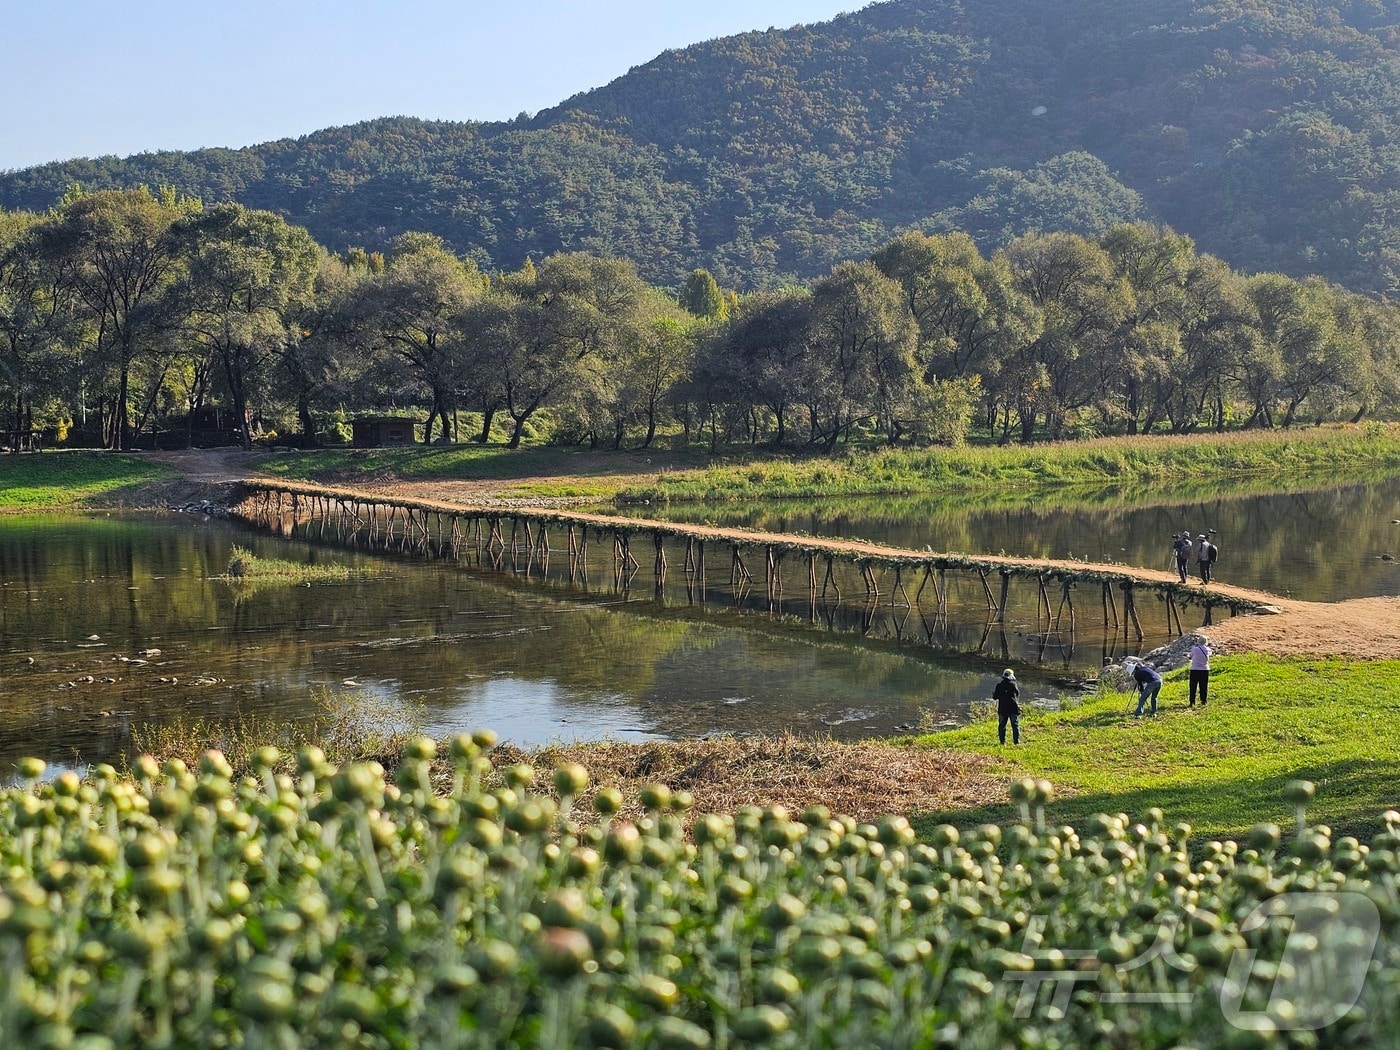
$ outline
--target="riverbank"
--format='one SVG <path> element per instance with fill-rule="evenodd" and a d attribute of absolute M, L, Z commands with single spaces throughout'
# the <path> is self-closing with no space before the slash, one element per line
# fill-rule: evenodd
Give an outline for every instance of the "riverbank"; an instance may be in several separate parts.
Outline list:
<path fill-rule="evenodd" d="M 502 446 L 467 445 L 370 449 L 331 448 L 312 451 L 215 449 L 163 452 L 70 451 L 0 457 L 0 510 L 55 508 L 118 503 L 133 507 L 169 505 L 171 486 L 229 483 L 247 477 L 266 477 L 458 503 L 532 505 L 800 499 L 821 496 L 977 494 L 979 499 L 998 499 L 1009 491 L 1069 494 L 1069 502 L 1102 500 L 1101 486 L 1142 486 L 1142 500 L 1152 501 L 1162 489 L 1210 496 L 1239 483 L 1292 490 L 1302 479 L 1363 480 L 1400 472 L 1400 426 L 1372 424 L 1269 432 L 1108 438 L 1025 446 L 974 446 L 927 449 L 859 449 L 823 456 L 752 449 L 711 457 L 701 449 L 602 452 L 548 446 L 510 450 Z"/>
<path fill-rule="evenodd" d="M 798 758 L 798 749 L 763 743 L 773 758 L 759 778 L 753 753 L 703 759 L 701 744 L 581 746 L 569 753 L 628 791 L 651 779 L 684 779 L 713 786 L 712 793 L 687 789 L 717 806 L 792 804 L 797 797 L 839 809 L 866 799 L 868 813 L 892 810 L 963 824 L 1007 817 L 1006 785 L 1023 775 L 1046 777 L 1065 790 L 1055 819 L 1070 819 L 1101 809 L 1135 812 L 1156 804 L 1208 834 L 1236 834 L 1258 821 L 1284 819 L 1278 786 L 1297 775 L 1320 782 L 1316 819 L 1363 834 L 1378 826 L 1379 813 L 1400 803 L 1393 788 L 1400 758 L 1388 741 L 1383 701 L 1400 686 L 1400 600 L 1368 599 L 1331 605 L 1290 602 L 1273 618 L 1235 617 L 1208 631 L 1219 649 L 1216 702 L 1208 713 L 1180 713 L 1184 680 L 1169 678 L 1158 721 L 1136 726 L 1126 715 L 1127 697 L 1109 693 L 1060 714 L 1027 717 L 1027 743 L 1010 755 L 995 746 L 992 724 L 907 740 L 872 759 L 836 744 Z M 348 488 L 455 502 L 573 500 L 552 470 L 579 468 L 577 488 L 615 493 L 643 483 L 645 464 L 630 454 L 572 459 L 556 450 L 526 450 L 511 478 L 497 449 L 478 450 L 479 478 L 452 478 L 437 449 L 393 451 L 392 455 L 195 453 L 114 455 L 67 453 L 0 458 L 0 503 L 13 510 L 75 506 L 194 506 L 223 499 L 239 477 L 320 475 Z M 1315 465 L 1327 457 L 1356 469 L 1382 469 L 1392 454 L 1387 434 L 1357 435 L 1350 453 L 1334 436 L 1241 442 L 1194 439 L 1195 453 L 1155 438 L 1142 440 L 1159 458 L 1133 461 L 1133 470 L 1182 471 L 1186 463 L 1231 452 L 1238 460 Z M 1017 461 L 1009 459 L 991 484 L 1011 484 Z M 758 484 L 763 470 L 751 465 L 749 484 Z M 557 756 L 545 751 L 535 758 L 544 767 Z"/>
<path fill-rule="evenodd" d="M 459 502 L 505 501 L 530 503 L 613 502 L 643 504 L 846 496 L 978 493 L 993 495 L 1010 490 L 1046 491 L 1080 486 L 1139 485 L 1148 499 L 1161 487 L 1210 488 L 1237 478 L 1290 485 L 1305 477 L 1356 478 L 1400 471 L 1400 427 L 1371 424 L 1262 432 L 1256 431 L 1176 437 L 1163 435 L 1109 438 L 1032 445 L 854 449 L 828 455 L 749 448 L 710 456 L 701 448 L 609 452 L 548 447 L 516 449 L 473 445 L 377 449 L 327 449 L 310 452 L 290 451 L 263 457 L 255 464 L 261 472 L 281 478 L 395 494 L 407 487 L 417 496 Z"/>
<path fill-rule="evenodd" d="M 1156 717 L 1134 718 L 1136 693 L 1110 689 L 1056 713 L 1027 708 L 1021 746 L 998 745 L 994 720 L 916 739 L 915 746 L 990 757 L 990 772 L 1012 780 L 1027 776 L 1050 779 L 1061 793 L 1050 812 L 1056 822 L 1076 823 L 1097 812 L 1143 814 L 1152 806 L 1192 824 L 1199 836 L 1233 836 L 1263 821 L 1287 825 L 1293 813 L 1283 799 L 1283 786 L 1292 779 L 1308 779 L 1319 785 L 1310 816 L 1337 831 L 1366 838 L 1382 828 L 1381 813 L 1400 806 L 1400 739 L 1393 731 L 1392 697 L 1400 687 L 1400 662 L 1285 657 L 1243 652 L 1214 659 L 1208 707 L 1187 708 L 1187 671 L 1167 673 Z M 1015 819 L 1012 806 L 997 804 L 928 814 L 920 819 L 925 827 L 947 819 L 964 825 Z"/>

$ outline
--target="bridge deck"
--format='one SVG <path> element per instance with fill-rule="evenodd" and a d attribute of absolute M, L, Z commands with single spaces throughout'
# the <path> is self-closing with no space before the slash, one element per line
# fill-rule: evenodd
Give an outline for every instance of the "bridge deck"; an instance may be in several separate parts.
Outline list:
<path fill-rule="evenodd" d="M 475 505 L 416 498 L 391 497 L 367 491 L 334 488 L 280 480 L 250 479 L 243 483 L 253 496 L 294 498 L 370 507 L 396 508 L 422 513 L 488 521 L 501 519 L 594 530 L 628 536 L 639 535 L 732 546 L 737 549 L 763 549 L 776 555 L 799 554 L 843 561 L 871 568 L 957 570 L 1033 579 L 1093 583 L 1153 591 L 1188 605 L 1228 608 L 1236 612 L 1270 612 L 1293 605 L 1293 601 L 1262 591 L 1218 583 L 1180 582 L 1176 573 L 1121 564 L 906 549 L 866 542 L 690 524 L 546 508 Z"/>

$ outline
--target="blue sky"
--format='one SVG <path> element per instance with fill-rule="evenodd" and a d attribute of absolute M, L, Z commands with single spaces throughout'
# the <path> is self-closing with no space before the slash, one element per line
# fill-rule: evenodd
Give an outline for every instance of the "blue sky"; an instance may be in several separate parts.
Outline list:
<path fill-rule="evenodd" d="M 5 58 L 0 65 L 0 171 L 74 157 L 215 146 L 239 147 L 382 116 L 405 115 L 432 119 L 499 120 L 549 107 L 579 92 L 605 84 L 665 50 L 747 30 L 815 23 L 864 6 L 864 0 L 619 0 L 573 3 L 554 0 L 244 0 L 18 0 L 4 16 Z"/>

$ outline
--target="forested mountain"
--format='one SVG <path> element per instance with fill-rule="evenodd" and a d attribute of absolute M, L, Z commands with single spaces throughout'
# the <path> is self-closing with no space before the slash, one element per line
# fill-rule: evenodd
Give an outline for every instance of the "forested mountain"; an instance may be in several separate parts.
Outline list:
<path fill-rule="evenodd" d="M 144 184 L 278 212 L 331 248 L 381 249 L 406 230 L 430 231 L 486 269 L 509 270 L 562 249 L 632 258 L 649 281 L 676 287 L 695 266 L 706 266 L 725 284 L 746 290 L 824 274 L 840 260 L 863 257 L 902 229 L 967 230 L 986 252 L 1025 232 L 1063 230 L 1097 236 L 1117 221 L 1136 218 L 1166 223 L 1242 271 L 1318 274 L 1357 290 L 1394 296 L 1400 287 L 1400 0 L 891 0 L 819 25 L 744 34 L 665 53 L 608 85 L 529 118 L 499 125 L 388 118 L 253 147 L 74 161 L 0 174 L 0 208 L 46 210 L 76 181 L 89 189 Z"/>

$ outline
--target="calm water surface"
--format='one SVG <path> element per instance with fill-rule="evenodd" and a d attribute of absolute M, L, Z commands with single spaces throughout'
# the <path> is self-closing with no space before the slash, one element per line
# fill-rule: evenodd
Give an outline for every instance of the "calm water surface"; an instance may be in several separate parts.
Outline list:
<path fill-rule="evenodd" d="M 1081 596 L 1078 634 L 1038 627 L 1029 593 L 1014 603 L 1004 631 L 987 628 L 984 599 L 975 580 L 954 583 L 948 619 L 892 605 L 853 603 L 859 583 L 850 579 L 841 605 L 812 606 L 804 592 L 776 603 L 726 586 L 728 565 L 712 565 L 704 600 L 686 585 L 676 551 L 667 585 L 657 593 L 648 569 L 620 588 L 595 542 L 589 582 L 568 581 L 562 551 L 548 567 L 442 564 L 259 535 L 227 522 L 177 515 L 0 518 L 0 764 L 26 753 L 71 763 L 121 759 L 139 744 L 143 727 L 164 722 L 313 719 L 321 711 L 313 697 L 364 696 L 438 734 L 486 726 L 526 746 L 573 739 L 654 739 L 785 730 L 847 738 L 892 734 L 907 726 L 964 722 L 1007 662 L 1015 664 L 1033 702 L 1054 706 L 1067 680 L 1090 675 L 1105 660 L 1167 640 L 1153 608 L 1144 608 L 1145 643 L 1103 637 L 1096 593 Z M 1400 592 L 1400 567 L 1382 556 L 1400 551 L 1400 479 L 1375 483 L 1250 496 L 1201 496 L 1150 503 L 1108 491 L 1089 508 L 1058 509 L 1037 498 L 963 509 L 939 500 L 872 500 L 668 509 L 671 518 L 872 540 L 918 549 L 1093 559 L 1165 566 L 1171 532 L 1216 529 L 1222 580 L 1318 601 Z M 358 574 L 344 581 L 238 589 L 221 578 L 235 542 L 264 557 L 348 565 Z"/>
<path fill-rule="evenodd" d="M 1216 579 L 1303 600 L 1326 601 L 1400 593 L 1400 560 L 1400 536 L 1400 477 L 1368 483 L 1333 486 L 1301 481 L 1292 492 L 1164 498 L 1152 492 L 1106 489 L 1065 509 L 1048 506 L 1043 494 L 1010 495 L 995 506 L 969 506 L 965 496 L 953 501 L 934 498 L 817 500 L 630 509 L 680 520 L 831 537 L 856 537 L 910 549 L 1084 560 L 1169 568 L 1171 534 L 1187 531 L 1194 537 L 1209 530 L 1220 551 Z"/>
<path fill-rule="evenodd" d="M 224 521 L 170 516 L 0 518 L 0 763 L 27 753 L 66 762 L 110 761 L 128 753 L 148 723 L 257 716 L 293 720 L 315 718 L 314 693 L 365 693 L 393 707 L 407 704 L 434 735 L 487 726 L 516 742 L 533 745 L 568 739 L 651 739 L 784 730 L 849 738 L 888 733 L 924 718 L 954 722 L 965 718 L 969 698 L 989 694 L 995 669 L 986 660 L 939 660 L 931 650 L 820 632 L 737 607 L 697 608 L 656 601 L 650 591 L 625 595 L 492 572 L 355 552 L 259 536 Z M 235 542 L 267 558 L 345 563 L 366 571 L 350 580 L 243 590 L 221 579 Z"/>

